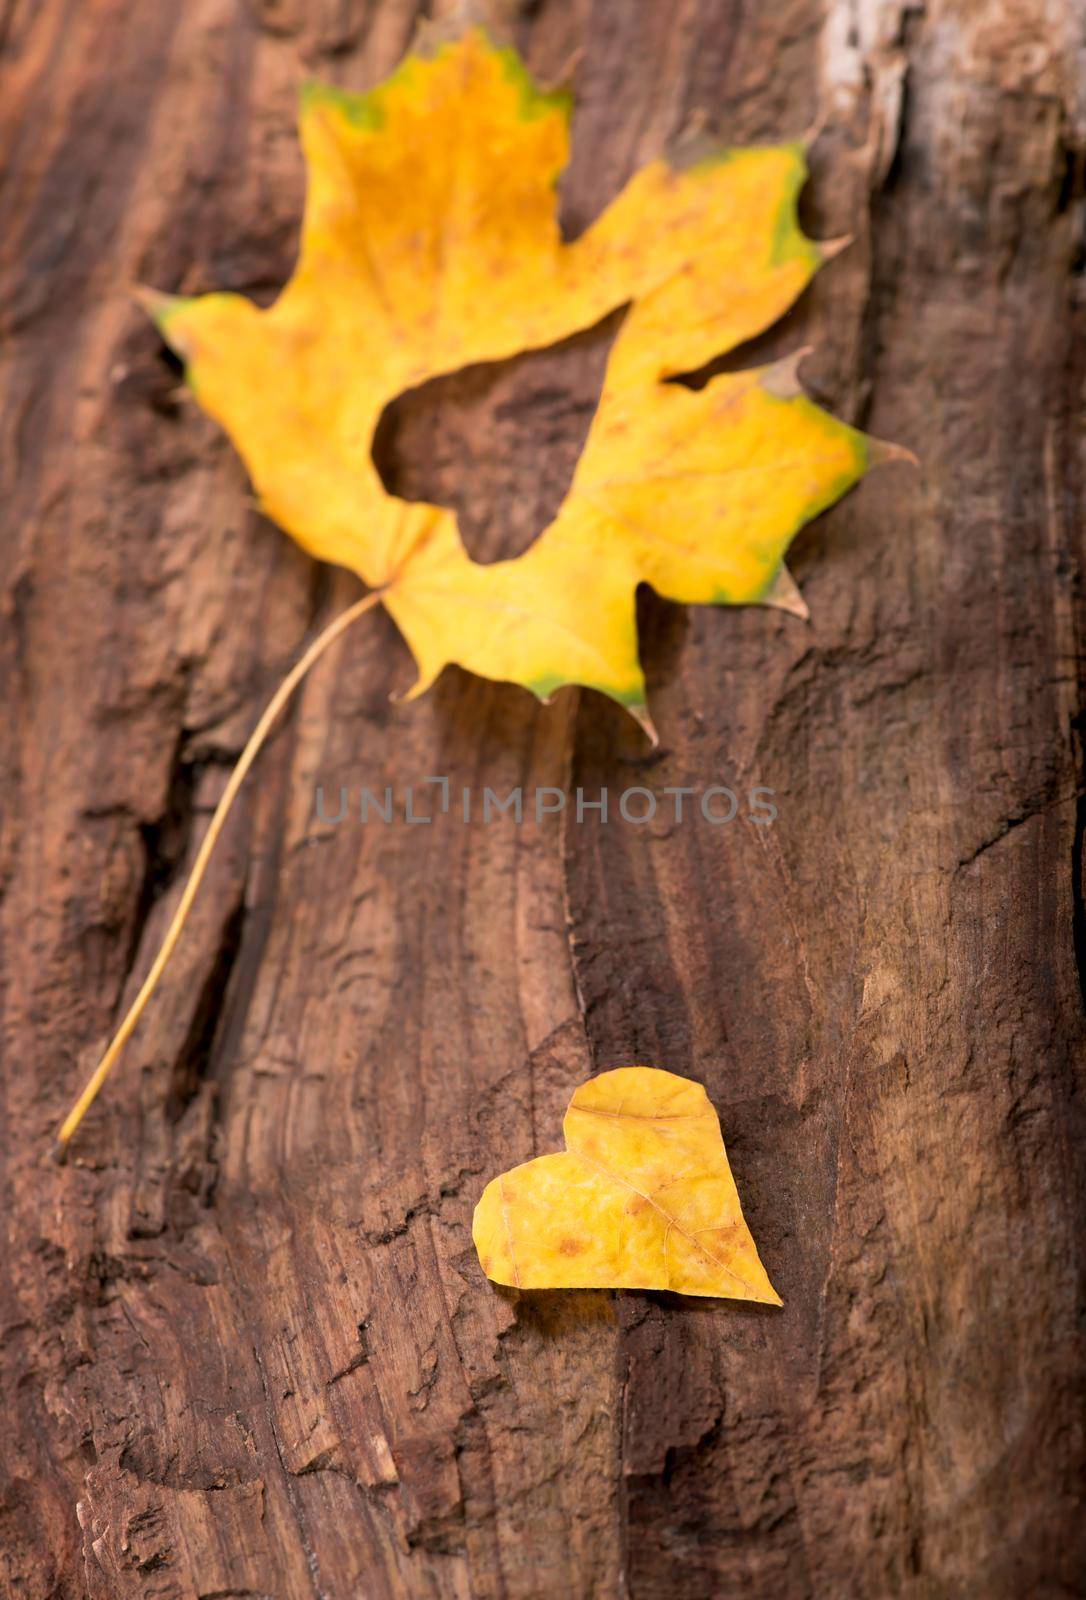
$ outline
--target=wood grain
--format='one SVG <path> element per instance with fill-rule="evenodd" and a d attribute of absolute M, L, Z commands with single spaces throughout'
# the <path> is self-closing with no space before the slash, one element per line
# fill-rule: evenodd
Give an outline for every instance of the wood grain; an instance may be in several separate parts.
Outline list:
<path fill-rule="evenodd" d="M 310 632 L 356 593 L 350 579 L 317 568 L 254 512 L 233 450 L 191 403 L 127 288 L 236 289 L 266 301 L 289 273 L 303 191 L 292 106 L 304 75 L 367 87 L 395 65 L 417 24 L 415 0 L 9 1 L 0 7 L 1 672 L 0 1015 L 5 1246 L 0 1274 L 0 1587 L 30 1600 L 457 1597 L 1059 1597 L 1083 1592 L 1081 1262 L 1084 900 L 1081 871 L 1084 41 L 1074 0 L 829 1 L 547 0 L 510 13 L 514 35 L 539 76 L 576 75 L 575 155 L 561 193 L 565 225 L 576 230 L 695 117 L 725 139 L 779 138 L 820 123 L 804 214 L 814 234 L 856 236 L 785 323 L 736 362 L 813 342 L 804 378 L 839 413 L 918 452 L 922 470 L 887 469 L 800 538 L 794 564 L 814 619 L 643 604 L 645 651 L 661 749 L 650 756 L 616 707 L 567 693 L 553 708 L 452 672 L 419 704 L 390 704 L 411 670 L 391 623 L 367 619 L 314 675 L 251 782 L 154 1009 L 62 1170 L 44 1161 L 56 1123 L 149 964 L 228 769 L 275 682 Z M 495 1170 L 557 1146 L 568 1093 L 589 1072 L 638 1060 L 699 1078 L 719 1110 L 746 1212 L 784 1311 L 650 1295 L 502 1293 L 482 1280 L 469 1240 L 472 1204 Z M 612 323 L 553 351 L 458 375 L 398 401 L 381 429 L 380 466 L 395 489 L 455 504 L 479 556 L 523 549 L 564 492 L 597 394 Z M 765 784 L 780 810 L 774 826 L 610 822 L 321 824 L 313 790 L 415 785 L 433 773 L 470 787 Z"/>

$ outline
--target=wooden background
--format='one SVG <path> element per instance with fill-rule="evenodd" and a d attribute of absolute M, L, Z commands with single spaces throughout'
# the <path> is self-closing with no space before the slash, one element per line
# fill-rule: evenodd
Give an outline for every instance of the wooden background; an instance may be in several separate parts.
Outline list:
<path fill-rule="evenodd" d="M 44 1160 L 56 1123 L 150 962 L 224 777 L 271 689 L 308 634 L 357 593 L 256 516 L 232 448 L 189 402 L 128 285 L 272 295 L 290 271 L 303 190 L 293 105 L 306 74 L 364 88 L 392 68 L 415 32 L 415 0 L 3 0 L 0 466 L 2 500 L 2 1141 L 0 1586 L 28 1600 L 457 1597 L 1057 1597 L 1083 1593 L 1083 1352 L 1077 1336 L 1083 1047 L 1080 753 L 1083 514 L 1083 14 L 1076 0 L 571 0 L 520 6 L 511 28 L 538 76 L 574 71 L 579 104 L 562 214 L 576 230 L 698 113 L 726 140 L 790 137 L 824 118 L 803 209 L 810 232 L 857 236 L 785 324 L 740 361 L 814 342 L 804 375 L 817 397 L 923 460 L 880 473 L 799 539 L 794 564 L 814 619 L 643 604 L 645 654 L 662 749 L 651 757 L 617 707 L 567 693 L 553 709 L 451 671 L 420 704 L 390 705 L 411 666 L 390 622 L 367 618 L 316 672 L 249 784 L 165 986 L 63 1170 Z M 498 1293 L 482 1278 L 469 1241 L 472 1206 L 490 1174 L 559 1144 L 563 1104 L 584 1075 L 638 1060 L 702 1079 L 720 1113 L 746 1211 L 784 1310 L 647 1295 Z M 594 403 L 611 325 L 559 349 L 435 384 L 399 403 L 381 431 L 381 465 L 394 488 L 456 504 L 477 554 L 523 548 L 562 496 Z M 777 791 L 776 825 L 320 826 L 313 786 L 405 785 L 435 772 L 462 786 L 762 783 Z"/>

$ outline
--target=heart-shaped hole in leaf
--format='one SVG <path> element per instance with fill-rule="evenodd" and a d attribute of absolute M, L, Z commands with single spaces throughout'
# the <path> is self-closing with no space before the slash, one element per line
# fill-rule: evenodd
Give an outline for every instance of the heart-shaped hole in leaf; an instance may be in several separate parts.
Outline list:
<path fill-rule="evenodd" d="M 608 356 L 624 314 L 621 308 L 590 329 L 552 345 L 498 362 L 476 364 L 446 376 L 438 376 L 396 397 L 385 407 L 373 438 L 373 459 L 387 492 L 403 501 L 439 505 L 453 511 L 471 560 L 483 564 L 522 555 L 553 520 L 567 494 L 600 399 Z"/>

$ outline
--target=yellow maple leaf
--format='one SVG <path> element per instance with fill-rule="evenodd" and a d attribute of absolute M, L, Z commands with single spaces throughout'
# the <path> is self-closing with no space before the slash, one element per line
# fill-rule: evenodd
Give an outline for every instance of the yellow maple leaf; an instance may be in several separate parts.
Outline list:
<path fill-rule="evenodd" d="M 636 639 L 635 590 L 642 581 L 679 602 L 772 604 L 803 610 L 783 558 L 796 530 L 893 451 L 839 422 L 800 393 L 794 360 L 714 379 L 697 391 L 672 382 L 767 328 L 793 301 L 834 248 L 806 239 L 798 225 L 795 203 L 807 171 L 801 144 L 718 152 L 687 166 L 660 159 L 644 168 L 579 240 L 564 242 L 557 223 L 554 188 L 568 155 L 568 103 L 536 90 L 517 56 L 476 27 L 431 52 L 411 54 L 386 82 L 366 95 L 313 85 L 303 95 L 300 127 L 309 176 L 297 270 L 270 309 L 225 292 L 187 299 L 144 290 L 142 299 L 184 364 L 196 399 L 232 436 L 265 510 L 314 556 L 353 569 L 372 592 L 335 619 L 284 680 L 257 725 L 220 800 L 158 955 L 122 1023 L 57 1135 L 63 1151 L 140 1017 L 172 952 L 230 807 L 270 728 L 304 674 L 354 619 L 381 599 L 401 627 L 418 665 L 417 695 L 450 663 L 530 688 L 543 699 L 567 682 L 593 686 L 625 705 L 650 730 Z M 568 494 L 554 521 L 521 558 L 484 565 L 471 562 L 449 509 L 405 502 L 387 493 L 372 461 L 373 437 L 386 404 L 409 387 L 472 363 L 497 360 L 572 335 L 623 304 L 630 308 L 609 357 L 599 406 Z"/>
<path fill-rule="evenodd" d="M 302 97 L 301 128 L 309 182 L 298 267 L 274 305 L 263 311 L 238 294 L 148 298 L 163 335 L 184 359 L 193 393 L 238 445 L 264 509 L 314 555 L 348 567 L 379 591 L 417 658 L 419 694 L 448 663 L 525 685 L 544 698 L 566 682 L 597 687 L 644 718 L 645 690 L 637 652 L 634 593 L 642 580 L 676 601 L 796 604 L 782 564 L 787 545 L 802 523 L 841 495 L 881 455 L 878 447 L 800 394 L 793 362 L 715 379 L 698 392 L 669 382 L 765 329 L 788 307 L 829 253 L 799 230 L 795 202 L 807 172 L 801 145 L 723 151 L 682 169 L 662 159 L 643 169 L 581 239 L 562 241 L 553 191 L 568 154 L 568 103 L 535 90 L 516 55 L 474 28 L 428 57 L 416 53 L 369 95 L 312 86 Z M 567 498 L 553 523 L 519 559 L 484 565 L 471 562 L 449 509 L 400 501 L 385 490 L 371 458 L 374 433 L 387 402 L 424 379 L 561 339 L 627 302 L 632 305 L 610 355 L 600 404 Z"/>
<path fill-rule="evenodd" d="M 474 1212 L 473 1237 L 483 1270 L 495 1282 L 524 1289 L 600 1287 L 671 1290 L 692 1295 L 734 1298 L 780 1305 L 743 1217 L 715 1111 L 700 1084 L 659 1069 L 638 1066 L 605 1072 L 575 1090 L 563 1126 L 567 1150 L 525 1162 L 489 1182 Z"/>

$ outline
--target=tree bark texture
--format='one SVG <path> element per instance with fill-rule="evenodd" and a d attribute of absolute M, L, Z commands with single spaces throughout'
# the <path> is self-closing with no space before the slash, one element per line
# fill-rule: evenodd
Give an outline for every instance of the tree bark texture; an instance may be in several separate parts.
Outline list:
<path fill-rule="evenodd" d="M 306 75 L 366 88 L 394 67 L 420 20 L 415 0 L 8 0 L 0 5 L 2 634 L 2 1151 L 0 1589 L 23 1600 L 313 1600 L 796 1597 L 1057 1597 L 1083 1593 L 1082 1108 L 1082 739 L 1084 18 L 1078 0 L 548 0 L 510 12 L 511 30 L 537 77 L 575 76 L 574 156 L 560 194 L 565 227 L 576 231 L 692 121 L 735 143 L 818 132 L 803 209 L 808 232 L 855 237 L 778 329 L 733 357 L 740 366 L 808 344 L 807 387 L 842 416 L 915 450 L 921 467 L 882 470 L 799 538 L 792 562 L 813 617 L 641 604 L 644 651 L 661 748 L 652 753 L 617 706 L 565 692 L 552 707 L 452 670 L 417 704 L 389 702 L 413 674 L 388 619 L 365 618 L 313 674 L 246 788 L 161 992 L 63 1168 L 45 1160 L 56 1125 L 152 959 L 225 776 L 272 688 L 307 636 L 358 593 L 258 516 L 234 449 L 191 402 L 129 287 L 238 290 L 267 302 L 291 270 L 304 184 L 293 111 Z M 500 1292 L 483 1279 L 470 1242 L 471 1209 L 490 1175 L 560 1144 L 565 1101 L 591 1072 L 635 1061 L 699 1078 L 719 1111 L 746 1213 L 785 1309 L 648 1294 Z M 490 558 L 526 547 L 564 493 L 594 406 L 613 321 L 554 350 L 463 373 L 405 396 L 381 425 L 379 463 L 393 488 L 457 506 L 473 552 Z M 434 774 L 459 789 L 769 786 L 780 814 L 773 826 L 584 818 L 404 825 L 403 791 Z M 315 785 L 396 790 L 399 821 L 319 821 Z"/>

